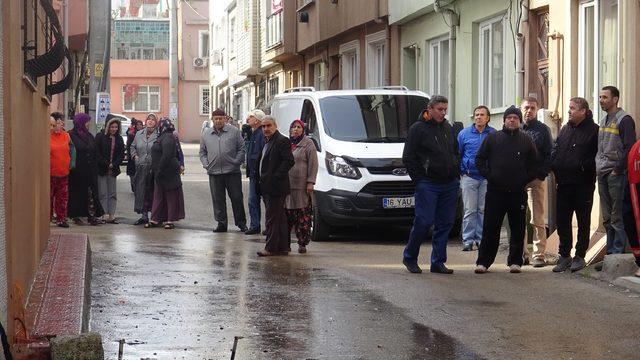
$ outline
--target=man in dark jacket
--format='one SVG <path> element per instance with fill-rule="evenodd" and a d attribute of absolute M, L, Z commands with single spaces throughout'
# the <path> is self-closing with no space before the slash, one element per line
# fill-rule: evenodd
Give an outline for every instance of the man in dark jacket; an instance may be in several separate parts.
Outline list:
<path fill-rule="evenodd" d="M 550 172 L 552 141 L 550 130 L 548 126 L 537 120 L 538 102 L 536 98 L 529 97 L 522 100 L 521 109 L 524 120 L 523 131 L 533 139 L 538 155 L 538 171 L 535 177 L 526 187 L 528 194 L 528 205 L 531 216 L 531 226 L 533 230 L 533 251 L 531 263 L 534 267 L 544 267 L 546 264 L 545 255 L 547 236 L 546 227 L 547 205 L 547 185 L 546 178 Z M 527 242 L 528 237 L 526 233 L 523 237 L 525 264 L 528 263 L 530 257 Z"/>
<path fill-rule="evenodd" d="M 258 168 L 260 155 L 264 145 L 264 137 L 261 126 L 261 122 L 265 115 L 263 111 L 256 109 L 249 113 L 247 119 L 248 124 L 251 128 L 251 133 L 249 136 L 246 163 L 246 174 L 249 179 L 249 185 L 248 206 L 250 218 L 249 229 L 244 233 L 249 235 L 260 234 L 261 209 L 260 204 L 260 196 L 257 190 L 258 186 L 259 178 Z"/>
<path fill-rule="evenodd" d="M 403 153 L 403 161 L 411 178 L 415 184 L 415 216 L 413 226 L 406 246 L 403 253 L 403 263 L 410 273 L 421 273 L 422 271 L 417 262 L 421 243 L 426 237 L 432 225 L 434 225 L 430 271 L 434 273 L 450 274 L 454 271 L 444 266 L 447 259 L 446 248 L 449 233 L 454 223 L 459 184 L 459 170 L 458 147 L 455 134 L 452 127 L 445 119 L 448 103 L 447 98 L 442 96 L 433 96 L 428 103 L 427 109 L 422 112 L 421 117 L 409 130 Z"/>
<path fill-rule="evenodd" d="M 476 165 L 481 175 L 488 180 L 487 192 L 485 200 L 485 215 L 483 227 L 483 233 L 478 255 L 475 272 L 480 274 L 485 273 L 495 260 L 499 244 L 500 232 L 505 213 L 507 215 L 511 231 L 509 241 L 510 245 L 507 263 L 511 273 L 520 273 L 523 262 L 523 239 L 525 227 L 527 195 L 524 187 L 538 174 L 536 149 L 532 139 L 520 129 L 522 121 L 522 112 L 517 108 L 511 105 L 504 113 L 504 125 L 502 130 L 490 134 L 482 144 L 476 158 Z"/>
<path fill-rule="evenodd" d="M 290 234 L 285 209 L 285 200 L 290 191 L 290 186 L 288 173 L 295 163 L 291 150 L 291 143 L 289 139 L 278 132 L 276 123 L 274 118 L 270 116 L 265 116 L 262 121 L 262 128 L 266 141 L 259 160 L 258 171 L 260 177 L 259 184 L 259 190 L 265 201 L 265 215 L 267 232 L 265 250 L 257 252 L 259 256 L 287 255 L 290 250 Z"/>
<path fill-rule="evenodd" d="M 568 123 L 563 126 L 555 142 L 551 155 L 552 167 L 557 184 L 556 221 L 560 244 L 559 249 L 560 258 L 552 272 L 562 272 L 570 268 L 573 273 L 585 267 L 585 257 L 589 243 L 591 214 L 596 175 L 595 166 L 595 158 L 598 148 L 598 135 L 599 127 L 594 123 L 592 113 L 586 100 L 580 97 L 574 97 L 569 101 Z M 570 255 L 572 244 L 572 218 L 575 211 L 578 227 L 576 250 L 573 260 Z"/>

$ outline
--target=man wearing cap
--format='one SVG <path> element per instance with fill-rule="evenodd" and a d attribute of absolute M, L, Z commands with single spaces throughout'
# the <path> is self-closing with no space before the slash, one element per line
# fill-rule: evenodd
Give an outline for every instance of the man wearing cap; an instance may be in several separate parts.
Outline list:
<path fill-rule="evenodd" d="M 240 131 L 226 122 L 228 118 L 223 109 L 216 109 L 211 115 L 213 122 L 213 128 L 204 132 L 201 137 L 199 154 L 201 163 L 208 173 L 215 220 L 217 221 L 217 227 L 212 230 L 216 232 L 226 232 L 228 227 L 226 197 L 227 192 L 231 200 L 235 224 L 242 232 L 247 232 L 245 210 L 244 210 L 240 167 L 245 159 L 245 152 L 244 143 Z"/>
<path fill-rule="evenodd" d="M 532 139 L 520 129 L 523 120 L 521 110 L 512 105 L 505 112 L 503 116 L 504 122 L 503 129 L 489 135 L 482 144 L 476 156 L 476 165 L 481 175 L 488 179 L 487 192 L 485 199 L 485 213 L 482 238 L 479 249 L 475 272 L 479 274 L 486 273 L 488 268 L 492 265 L 497 254 L 499 243 L 501 226 L 506 213 L 511 230 L 509 242 L 509 255 L 507 261 L 511 273 L 520 273 L 523 262 L 523 238 L 525 229 L 527 198 L 525 187 L 529 182 L 537 176 L 537 152 Z"/>
<path fill-rule="evenodd" d="M 248 206 L 250 218 L 250 225 L 245 234 L 250 235 L 259 234 L 261 229 L 261 216 L 260 195 L 258 189 L 259 180 L 260 178 L 258 168 L 261 153 L 265 143 L 261 123 L 265 115 L 263 111 L 257 109 L 250 112 L 247 118 L 247 122 L 251 129 L 251 134 L 248 142 L 248 146 L 246 164 L 246 175 L 249 179 L 249 185 Z"/>

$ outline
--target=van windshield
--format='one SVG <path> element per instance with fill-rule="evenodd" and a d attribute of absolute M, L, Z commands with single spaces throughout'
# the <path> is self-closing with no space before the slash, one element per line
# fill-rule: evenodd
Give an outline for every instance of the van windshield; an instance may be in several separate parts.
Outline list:
<path fill-rule="evenodd" d="M 409 127 L 418 119 L 421 111 L 427 106 L 428 98 L 414 95 L 345 95 L 327 97 L 320 100 L 320 106 L 326 133 L 333 139 L 353 142 L 384 143 L 400 143 L 405 142 Z"/>

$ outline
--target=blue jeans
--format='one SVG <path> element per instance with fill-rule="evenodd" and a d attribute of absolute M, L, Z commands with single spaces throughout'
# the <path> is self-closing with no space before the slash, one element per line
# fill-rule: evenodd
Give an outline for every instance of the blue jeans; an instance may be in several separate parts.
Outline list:
<path fill-rule="evenodd" d="M 250 218 L 250 223 L 249 230 L 260 230 L 261 226 L 261 216 L 260 195 L 257 190 L 259 179 L 250 177 L 249 181 L 249 185 L 248 206 Z"/>
<path fill-rule="evenodd" d="M 410 233 L 408 242 L 403 253 L 404 259 L 408 261 L 417 261 L 421 244 L 426 238 L 431 227 L 434 226 L 432 245 L 431 266 L 443 265 L 447 259 L 446 249 L 448 237 L 455 221 L 455 217 L 459 184 L 459 180 L 455 179 L 447 183 L 437 183 L 426 180 L 421 180 L 417 182 L 415 190 L 415 216 L 413 226 Z"/>
<path fill-rule="evenodd" d="M 461 188 L 464 210 L 464 214 L 462 222 L 462 241 L 464 245 L 476 243 L 479 245 L 481 241 L 484 216 L 484 212 L 485 198 L 487 190 L 487 179 L 478 180 L 464 174 L 461 180 Z"/>
<path fill-rule="evenodd" d="M 623 197 L 625 189 L 628 185 L 626 171 L 625 173 L 616 175 L 608 174 L 598 178 L 598 190 L 600 197 L 601 212 L 607 236 L 607 247 L 606 245 L 607 254 L 620 254 L 624 252 L 627 240 L 623 222 Z"/>

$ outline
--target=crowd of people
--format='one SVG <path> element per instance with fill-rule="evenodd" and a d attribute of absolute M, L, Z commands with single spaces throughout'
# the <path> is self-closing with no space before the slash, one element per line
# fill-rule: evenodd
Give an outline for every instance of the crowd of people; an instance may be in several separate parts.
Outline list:
<path fill-rule="evenodd" d="M 511 273 L 521 273 L 523 265 L 546 266 L 551 249 L 547 248 L 547 177 L 553 171 L 556 187 L 556 221 L 559 240 L 558 259 L 552 272 L 577 271 L 583 269 L 590 238 L 591 214 L 596 183 L 600 199 L 600 210 L 606 234 L 606 254 L 623 254 L 628 244 L 636 258 L 636 263 L 640 268 L 640 252 L 627 169 L 628 153 L 636 141 L 634 119 L 617 105 L 620 97 L 619 89 L 606 85 L 599 93 L 599 106 L 605 114 L 598 127 L 587 101 L 580 97 L 570 98 L 568 120 L 554 141 L 548 126 L 537 120 L 538 102 L 535 98 L 524 98 L 519 108 L 511 105 L 503 114 L 503 128 L 499 131 L 489 126 L 490 109 L 482 104 L 474 109 L 473 124 L 456 135 L 453 128 L 445 119 L 449 100 L 442 96 L 433 96 L 417 122 L 411 126 L 402 158 L 415 185 L 415 218 L 403 256 L 403 263 L 410 273 L 422 273 L 418 260 L 420 246 L 433 226 L 433 237 L 430 272 L 450 275 L 454 271 L 446 266 L 446 242 L 454 223 L 457 194 L 461 189 L 464 212 L 462 226 L 462 251 L 472 251 L 475 246 L 478 250 L 475 273 L 484 275 L 494 263 L 498 249 L 502 224 L 506 214 L 509 225 L 509 251 L 506 262 Z M 533 244 L 531 255 L 527 247 L 526 220 L 527 209 L 530 209 Z M 573 248 L 572 219 L 575 212 L 578 229 L 573 258 L 570 253 Z M 640 269 L 635 275 L 640 277 Z"/>
<path fill-rule="evenodd" d="M 141 216 L 133 223 L 147 228 L 162 227 L 173 230 L 177 221 L 185 218 L 184 198 L 181 177 L 184 172 L 184 156 L 174 126 L 168 118 L 158 119 L 154 113 L 148 114 L 144 122 L 132 118 L 125 142 L 120 135 L 122 125 L 119 118 L 110 114 L 106 117 L 104 130 L 97 133 L 95 137 L 89 132 L 90 117 L 86 114 L 75 114 L 72 131 L 65 132 L 63 114 L 51 113 L 51 220 L 61 227 L 68 227 L 67 217 L 71 217 L 76 224 L 84 224 L 84 217 L 90 225 L 117 224 L 116 212 L 117 198 L 116 180 L 121 172 L 120 167 L 127 158 L 126 174 L 130 177 L 130 185 L 134 195 L 134 211 Z M 285 255 L 290 252 L 290 233 L 294 229 L 298 240 L 298 253 L 306 253 L 311 238 L 312 198 L 318 167 L 317 152 L 314 144 L 304 133 L 304 124 L 299 120 L 292 121 L 288 136 L 280 134 L 274 118 L 257 109 L 250 112 L 244 132 L 229 124 L 229 118 L 223 110 L 217 109 L 211 114 L 211 122 L 203 125 L 199 154 L 200 160 L 208 175 L 215 222 L 214 233 L 226 232 L 228 228 L 226 196 L 231 199 L 234 221 L 239 230 L 248 235 L 261 234 L 261 198 L 265 203 L 266 243 L 265 250 L 257 254 L 261 256 Z M 241 166 L 244 162 L 249 180 L 248 204 L 250 220 L 248 225 L 243 200 Z"/>

